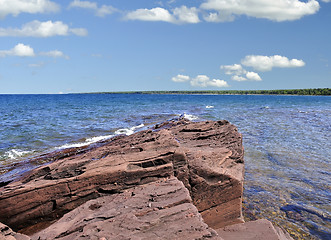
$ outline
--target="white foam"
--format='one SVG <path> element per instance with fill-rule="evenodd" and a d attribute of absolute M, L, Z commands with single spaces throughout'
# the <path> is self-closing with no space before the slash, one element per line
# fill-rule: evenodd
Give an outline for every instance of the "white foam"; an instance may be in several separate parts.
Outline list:
<path fill-rule="evenodd" d="M 24 156 L 27 155 L 33 151 L 26 151 L 18 149 L 11 149 L 11 150 L 6 152 L 5 155 L 7 157 L 10 159 L 16 159 Z"/>
<path fill-rule="evenodd" d="M 104 140 L 108 139 L 114 136 L 115 135 L 106 135 L 104 136 L 98 136 L 86 139 L 85 142 L 77 143 L 66 144 L 56 148 L 57 149 L 62 149 L 73 148 L 86 146 L 91 144 L 94 143 Z"/>
<path fill-rule="evenodd" d="M 129 128 L 119 129 L 116 131 L 115 132 L 116 135 L 124 134 L 126 135 L 130 135 L 134 133 L 136 129 L 138 129 L 144 127 L 144 124 L 140 124 L 140 125 Z"/>
<path fill-rule="evenodd" d="M 191 121 L 199 119 L 199 117 L 192 115 L 184 113 L 183 117 L 186 119 Z"/>
<path fill-rule="evenodd" d="M 144 124 L 140 124 L 140 125 L 125 129 L 120 129 L 116 131 L 114 135 L 97 136 L 89 138 L 87 138 L 84 142 L 74 143 L 65 144 L 61 146 L 56 148 L 57 150 L 62 149 L 72 148 L 83 147 L 97 142 L 109 139 L 115 136 L 116 135 L 124 134 L 126 135 L 130 135 L 134 133 L 136 129 L 144 127 Z"/>
<path fill-rule="evenodd" d="M 215 107 L 211 105 L 207 105 L 206 108 L 209 109 L 213 108 Z"/>

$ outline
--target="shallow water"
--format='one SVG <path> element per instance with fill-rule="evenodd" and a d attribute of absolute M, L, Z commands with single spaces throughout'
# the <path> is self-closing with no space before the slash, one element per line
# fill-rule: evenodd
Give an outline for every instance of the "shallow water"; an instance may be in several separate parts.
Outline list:
<path fill-rule="evenodd" d="M 244 213 L 246 218 L 252 219 L 264 217 L 284 227 L 297 239 L 331 239 L 331 193 L 330 181 L 331 127 L 331 97 L 320 96 L 271 96 L 191 95 L 166 95 L 108 94 L 102 95 L 92 94 L 84 95 L 0 95 L 0 181 L 5 181 L 31 167 L 21 168 L 13 167 L 13 163 L 18 163 L 36 155 L 57 149 L 88 144 L 122 133 L 127 134 L 150 127 L 155 124 L 184 114 L 188 118 L 195 120 L 213 120 L 226 119 L 237 126 L 243 135 L 245 151 L 245 168 Z"/>

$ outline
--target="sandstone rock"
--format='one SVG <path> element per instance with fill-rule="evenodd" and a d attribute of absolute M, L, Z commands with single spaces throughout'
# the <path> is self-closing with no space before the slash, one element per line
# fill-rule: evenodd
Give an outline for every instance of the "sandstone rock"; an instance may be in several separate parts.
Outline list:
<path fill-rule="evenodd" d="M 12 231 L 12 229 L 5 225 L 1 223 L 0 224 L 0 240 L 30 240 L 31 238 L 25 235 Z"/>
<path fill-rule="evenodd" d="M 214 122 L 197 122 L 192 124 L 172 126 L 170 129 L 174 136 L 180 143 L 181 148 L 187 159 L 189 171 L 186 175 L 182 173 L 176 176 L 185 183 L 190 192 L 194 204 L 201 213 L 205 222 L 210 226 L 214 228 L 218 228 L 232 224 L 243 222 L 242 213 L 242 200 L 244 173 L 244 165 L 242 141 L 242 137 L 235 127 L 225 120 Z"/>
<path fill-rule="evenodd" d="M 226 240 L 266 240 L 264 239 L 273 240 L 293 240 L 288 233 L 284 232 L 282 229 L 273 226 L 271 222 L 265 219 L 258 220 L 229 226 L 216 230 L 220 236 Z"/>
<path fill-rule="evenodd" d="M 129 136 L 119 136 L 114 138 L 109 142 L 98 148 L 81 151 L 76 155 L 64 154 L 54 162 L 36 169 L 18 181 L 8 184 L 0 189 L 0 221 L 10 226 L 15 230 L 23 229 L 28 233 L 33 233 L 72 210 L 89 200 L 123 192 L 136 186 L 156 181 L 168 177 L 175 176 L 181 180 L 190 193 L 194 204 L 207 224 L 212 227 L 217 228 L 238 222 L 242 222 L 241 208 L 244 170 L 243 157 L 242 139 L 236 128 L 227 121 L 191 122 L 183 119 L 178 121 L 171 121 L 157 126 L 152 130 L 142 131 Z"/>
<path fill-rule="evenodd" d="M 66 214 L 58 221 L 44 230 L 32 236 L 32 239 L 60 239 L 64 240 L 79 239 L 169 239 L 221 239 L 216 232 L 203 223 L 201 216 L 192 202 L 188 191 L 180 181 L 175 176 L 169 179 L 159 180 L 152 183 L 140 185 L 120 193 L 102 197 L 89 201 L 72 211 Z"/>

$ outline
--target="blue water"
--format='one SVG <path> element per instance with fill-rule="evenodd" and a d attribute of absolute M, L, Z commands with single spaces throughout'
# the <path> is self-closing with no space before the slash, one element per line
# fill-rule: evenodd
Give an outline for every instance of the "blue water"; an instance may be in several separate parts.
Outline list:
<path fill-rule="evenodd" d="M 264 96 L 244 95 L 240 96 L 222 95 L 175 95 L 99 94 L 79 95 L 0 95 L 0 181 L 5 181 L 25 170 L 14 165 L 37 155 L 62 148 L 87 144 L 122 133 L 129 134 L 183 114 L 194 120 L 213 120 L 226 119 L 237 126 L 243 135 L 245 151 L 245 172 L 244 213 L 246 218 L 251 219 L 264 217 L 284 227 L 296 239 L 331 239 L 331 186 L 330 181 L 331 169 L 330 165 L 331 147 L 331 97 L 321 96 Z"/>

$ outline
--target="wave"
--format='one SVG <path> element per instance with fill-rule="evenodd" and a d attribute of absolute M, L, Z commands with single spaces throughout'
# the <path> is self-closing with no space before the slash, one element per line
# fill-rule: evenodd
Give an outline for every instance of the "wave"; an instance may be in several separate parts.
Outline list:
<path fill-rule="evenodd" d="M 87 146 L 91 144 L 106 140 L 118 135 L 122 134 L 129 135 L 133 134 L 136 130 L 145 126 L 144 124 L 140 124 L 140 125 L 129 128 L 119 129 L 112 135 L 97 136 L 89 138 L 87 138 L 84 142 L 74 143 L 65 144 L 61 146 L 56 148 L 57 150 L 70 148 L 74 148 Z"/>
<path fill-rule="evenodd" d="M 179 117 L 182 117 L 188 120 L 193 121 L 199 119 L 199 117 L 189 114 L 183 113 L 185 114 L 183 114 Z"/>
<path fill-rule="evenodd" d="M 28 151 L 17 149 L 12 149 L 10 150 L 6 152 L 5 152 L 4 156 L 7 158 L 12 160 L 20 158 L 28 155 L 32 153 L 34 151 Z"/>
<path fill-rule="evenodd" d="M 124 135 L 129 135 L 133 134 L 136 130 L 145 126 L 144 124 L 140 124 L 140 125 L 129 128 L 119 129 L 116 131 L 115 130 L 115 135 L 126 134 Z"/>
<path fill-rule="evenodd" d="M 97 142 L 109 139 L 115 136 L 113 135 L 107 135 L 103 136 L 98 136 L 86 139 L 85 142 L 77 143 L 73 143 L 65 144 L 59 147 L 56 147 L 57 150 L 61 149 L 74 148 L 86 146 Z"/>
<path fill-rule="evenodd" d="M 207 105 L 206 108 L 206 109 L 210 109 L 215 107 L 211 105 Z"/>

